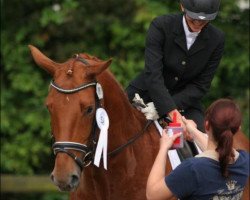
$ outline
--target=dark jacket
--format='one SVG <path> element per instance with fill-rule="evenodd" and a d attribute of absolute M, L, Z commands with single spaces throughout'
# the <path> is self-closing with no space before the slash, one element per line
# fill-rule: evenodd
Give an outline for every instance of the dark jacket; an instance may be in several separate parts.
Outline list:
<path fill-rule="evenodd" d="M 154 103 L 160 116 L 165 114 L 176 108 L 180 110 L 190 109 L 191 108 L 202 109 L 200 101 L 209 89 L 213 78 L 222 56 L 224 48 L 224 34 L 219 30 L 210 24 L 203 28 L 193 45 L 187 51 L 186 38 L 182 21 L 184 15 L 178 14 L 180 15 L 166 15 L 155 18 L 152 22 L 148 31 L 145 49 L 145 70 L 129 84 L 141 91 L 144 91 Z"/>

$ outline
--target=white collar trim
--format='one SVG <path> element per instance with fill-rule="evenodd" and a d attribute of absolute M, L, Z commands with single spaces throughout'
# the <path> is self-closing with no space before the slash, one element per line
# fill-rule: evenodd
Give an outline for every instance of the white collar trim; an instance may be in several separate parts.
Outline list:
<path fill-rule="evenodd" d="M 214 150 L 207 150 L 195 156 L 196 157 L 205 157 L 210 158 L 219 162 L 219 160 L 218 153 Z M 235 156 L 234 159 L 234 161 L 231 161 L 230 164 L 232 164 L 236 162 L 239 156 L 239 152 L 234 149 L 233 148 L 233 152 Z"/>
<path fill-rule="evenodd" d="M 189 36 L 193 37 L 197 37 L 199 35 L 200 31 L 198 32 L 190 32 L 188 26 L 186 22 L 185 16 L 183 16 L 183 25 L 185 33 L 187 37 Z"/>

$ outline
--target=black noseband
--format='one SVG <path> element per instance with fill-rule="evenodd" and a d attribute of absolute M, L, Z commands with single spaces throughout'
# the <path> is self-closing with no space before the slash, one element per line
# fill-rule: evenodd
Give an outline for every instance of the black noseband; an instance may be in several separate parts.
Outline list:
<path fill-rule="evenodd" d="M 71 158 L 73 158 L 78 165 L 81 169 L 81 170 L 85 167 L 86 167 L 91 164 L 93 159 L 92 156 L 92 151 L 84 144 L 77 143 L 73 142 L 55 142 L 52 146 L 55 155 L 60 152 L 68 154 Z M 68 150 L 73 150 L 78 151 L 84 153 L 84 156 L 82 160 L 73 153 Z"/>

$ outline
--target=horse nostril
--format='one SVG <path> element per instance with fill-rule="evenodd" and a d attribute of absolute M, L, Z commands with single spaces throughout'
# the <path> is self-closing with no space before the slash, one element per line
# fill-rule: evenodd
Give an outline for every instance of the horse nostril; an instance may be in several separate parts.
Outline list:
<path fill-rule="evenodd" d="M 71 178 L 71 185 L 73 186 L 77 186 L 79 183 L 79 176 L 77 175 L 72 175 Z"/>

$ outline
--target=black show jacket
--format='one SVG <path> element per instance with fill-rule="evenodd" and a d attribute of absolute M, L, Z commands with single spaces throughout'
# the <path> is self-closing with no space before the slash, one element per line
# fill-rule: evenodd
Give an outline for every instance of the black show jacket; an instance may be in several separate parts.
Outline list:
<path fill-rule="evenodd" d="M 209 89 L 213 78 L 222 56 L 224 48 L 224 34 L 219 30 L 210 24 L 203 28 L 193 45 L 187 51 L 186 38 L 182 22 L 183 18 L 183 14 L 173 14 L 160 16 L 154 19 L 151 24 L 147 34 L 145 50 L 145 68 L 142 73 L 133 80 L 130 84 L 141 91 L 145 91 L 149 97 L 154 103 L 160 116 L 166 114 L 172 110 L 175 109 L 183 110 L 193 108 L 202 109 L 200 101 Z"/>

